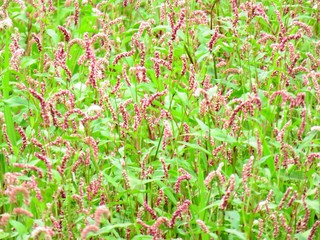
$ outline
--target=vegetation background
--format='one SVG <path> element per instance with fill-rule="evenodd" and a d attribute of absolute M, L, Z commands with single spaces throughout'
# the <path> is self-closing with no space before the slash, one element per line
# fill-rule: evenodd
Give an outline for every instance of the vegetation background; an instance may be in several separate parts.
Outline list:
<path fill-rule="evenodd" d="M 0 0 L 0 74 L 1 82 L 0 121 L 2 133 L 0 139 L 0 239 L 242 239 L 320 239 L 320 210 L 319 192 L 320 72 L 320 2 L 299 0 L 272 1 L 212 0 L 153 1 L 115 0 L 106 1 Z"/>

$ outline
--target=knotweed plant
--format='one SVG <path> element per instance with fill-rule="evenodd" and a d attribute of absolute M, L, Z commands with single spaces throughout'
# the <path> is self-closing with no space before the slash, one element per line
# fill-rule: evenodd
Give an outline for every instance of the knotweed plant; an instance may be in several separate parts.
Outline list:
<path fill-rule="evenodd" d="M 219 1 L 200 0 L 106 1 L 0 0 L 0 132 L 0 239 L 218 239 L 292 239 L 305 240 L 320 239 L 320 1 L 223 0 Z"/>

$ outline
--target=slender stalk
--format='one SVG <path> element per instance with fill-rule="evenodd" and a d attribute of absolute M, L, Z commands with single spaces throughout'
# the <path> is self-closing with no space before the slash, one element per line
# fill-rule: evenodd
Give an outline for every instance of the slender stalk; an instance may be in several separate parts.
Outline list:
<path fill-rule="evenodd" d="M 10 33 L 8 29 L 6 31 L 6 41 L 4 57 L 4 64 L 2 69 L 2 73 L 3 97 L 4 100 L 8 100 L 10 97 L 10 90 L 11 92 L 10 85 L 10 81 L 9 60 L 9 56 L 10 52 L 9 48 L 10 40 Z M 18 154 L 18 150 L 16 146 L 16 141 L 15 134 L 13 117 L 13 113 L 11 110 L 10 106 L 9 106 L 5 104 L 4 107 L 4 111 L 5 121 L 9 138 L 13 146 L 14 152 L 16 156 Z"/>

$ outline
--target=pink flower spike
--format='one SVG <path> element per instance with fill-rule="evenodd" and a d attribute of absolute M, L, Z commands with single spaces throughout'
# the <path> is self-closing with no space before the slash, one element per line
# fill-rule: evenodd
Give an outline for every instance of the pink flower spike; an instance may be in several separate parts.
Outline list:
<path fill-rule="evenodd" d="M 31 218 L 33 217 L 33 214 L 30 212 L 22 208 L 14 208 L 13 213 L 13 214 L 18 215 L 23 215 L 27 216 Z"/>
<path fill-rule="evenodd" d="M 111 214 L 109 210 L 105 205 L 102 205 L 100 206 L 96 209 L 95 216 L 94 215 L 96 225 L 98 226 L 100 225 L 101 217 L 104 216 L 107 218 L 110 218 Z"/>
<path fill-rule="evenodd" d="M 191 175 L 187 173 L 183 175 L 178 178 L 175 184 L 174 188 L 176 193 L 179 193 L 180 191 L 180 186 L 182 181 L 185 180 L 189 180 L 191 179 Z"/>
<path fill-rule="evenodd" d="M 100 228 L 98 226 L 94 225 L 89 225 L 87 226 L 82 230 L 81 234 L 81 238 L 84 240 L 86 239 L 87 235 L 91 232 L 97 232 Z"/>
<path fill-rule="evenodd" d="M 174 212 L 170 221 L 170 227 L 173 228 L 175 224 L 177 217 L 181 216 L 183 212 L 186 212 L 189 208 L 190 204 L 191 206 L 191 201 L 189 200 L 185 200 L 183 204 L 177 208 L 178 209 Z"/>

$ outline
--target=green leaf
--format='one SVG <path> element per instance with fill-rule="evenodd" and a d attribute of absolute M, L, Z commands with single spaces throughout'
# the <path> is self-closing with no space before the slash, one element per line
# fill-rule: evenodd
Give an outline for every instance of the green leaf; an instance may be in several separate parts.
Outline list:
<path fill-rule="evenodd" d="M 246 238 L 245 239 L 245 235 L 244 233 L 234 229 L 226 229 L 225 231 L 240 238 L 240 239 L 245 240 Z"/>
<path fill-rule="evenodd" d="M 299 145 L 299 149 L 305 149 L 307 147 L 312 146 L 312 141 L 317 134 L 317 131 L 311 131 L 302 141 Z"/>
<path fill-rule="evenodd" d="M 209 155 L 211 155 L 211 153 L 209 151 L 202 147 L 197 144 L 194 144 L 181 141 L 178 141 L 179 144 L 183 144 L 193 149 L 197 149 Z"/>
<path fill-rule="evenodd" d="M 48 77 L 52 76 L 48 73 L 37 73 L 35 74 L 34 75 L 34 76 L 41 77 Z"/>
<path fill-rule="evenodd" d="M 59 172 L 55 170 L 52 170 L 52 173 L 53 177 L 58 184 L 60 184 L 62 180 L 62 178 Z"/>
<path fill-rule="evenodd" d="M 210 56 L 210 53 L 208 52 L 202 55 L 197 58 L 197 63 L 201 63 L 206 57 Z"/>
<path fill-rule="evenodd" d="M 216 201 L 211 204 L 207 206 L 203 209 L 200 211 L 203 211 L 207 209 L 209 209 L 213 207 L 216 207 L 220 205 L 222 201 L 220 200 L 218 200 Z"/>
<path fill-rule="evenodd" d="M 0 239 L 4 239 L 6 238 L 11 234 L 4 232 L 2 232 L 0 229 Z"/>
<path fill-rule="evenodd" d="M 134 240 L 146 240 L 153 239 L 153 237 L 152 236 L 142 235 L 137 235 L 133 238 L 131 239 Z"/>
<path fill-rule="evenodd" d="M 21 66 L 22 68 L 26 68 L 38 62 L 36 61 L 38 60 L 31 58 L 33 57 L 23 57 L 21 61 Z"/>
<path fill-rule="evenodd" d="M 115 180 L 115 178 L 106 174 L 104 174 L 104 177 L 108 182 L 109 183 L 119 190 L 119 191 L 123 191 L 124 190 L 121 186 L 118 181 Z"/>
<path fill-rule="evenodd" d="M 97 234 L 101 234 L 108 233 L 115 228 L 125 228 L 133 224 L 131 223 L 118 223 L 120 224 L 109 225 L 100 229 L 97 233 Z"/>
<path fill-rule="evenodd" d="M 57 33 L 53 30 L 51 29 L 47 29 L 46 32 L 52 39 L 54 43 L 58 43 L 59 41 L 59 37 Z"/>
<path fill-rule="evenodd" d="M 198 48 L 196 52 L 195 51 L 195 55 L 197 59 L 197 61 L 198 63 L 206 57 L 210 55 L 210 53 L 207 46 L 205 45 L 207 44 L 201 44 Z"/>
<path fill-rule="evenodd" d="M 224 142 L 226 142 L 232 144 L 236 142 L 237 142 L 235 138 L 228 134 L 225 129 L 221 129 L 215 128 L 216 129 L 211 129 L 211 136 L 217 140 Z"/>
<path fill-rule="evenodd" d="M 309 235 L 310 235 L 311 229 L 308 230 L 304 232 L 301 232 L 297 234 L 295 234 L 295 238 L 293 239 L 300 240 L 307 240 Z"/>
<path fill-rule="evenodd" d="M 230 222 L 232 228 L 235 229 L 239 229 L 240 221 L 240 214 L 236 211 L 226 211 L 225 218 L 226 220 Z"/>
<path fill-rule="evenodd" d="M 256 149 L 257 149 L 258 146 L 257 143 L 256 137 L 250 137 L 250 138 L 242 142 L 245 143 Z"/>
<path fill-rule="evenodd" d="M 183 105 L 188 105 L 189 101 L 188 103 L 188 97 L 186 93 L 184 92 L 176 92 L 177 95 L 181 101 Z"/>
<path fill-rule="evenodd" d="M 201 130 L 205 132 L 209 130 L 209 128 L 204 122 L 197 118 L 196 120 L 199 125 L 201 129 Z"/>
<path fill-rule="evenodd" d="M 170 32 L 171 28 L 167 25 L 160 25 L 156 26 L 152 28 L 152 32 L 160 31 L 165 30 L 166 32 Z"/>
<path fill-rule="evenodd" d="M 307 198 L 306 203 L 310 209 L 312 209 L 317 213 L 315 214 L 320 214 L 320 202 L 317 200 L 308 200 Z M 301 202 L 303 201 L 299 200 L 294 201 L 297 202 L 301 204 L 303 203 Z"/>
<path fill-rule="evenodd" d="M 23 224 L 19 222 L 14 220 L 10 220 L 9 222 L 14 229 L 15 227 L 15 230 L 20 234 L 18 235 L 22 235 L 26 233 L 27 233 L 27 229 L 26 228 Z"/>
<path fill-rule="evenodd" d="M 31 106 L 30 101 L 27 100 L 27 99 L 19 97 L 20 96 L 14 96 L 8 99 L 3 100 L 3 101 L 7 106 L 12 107 L 19 107 L 23 106 L 27 108 L 34 108 L 34 105 L 32 105 Z"/>

